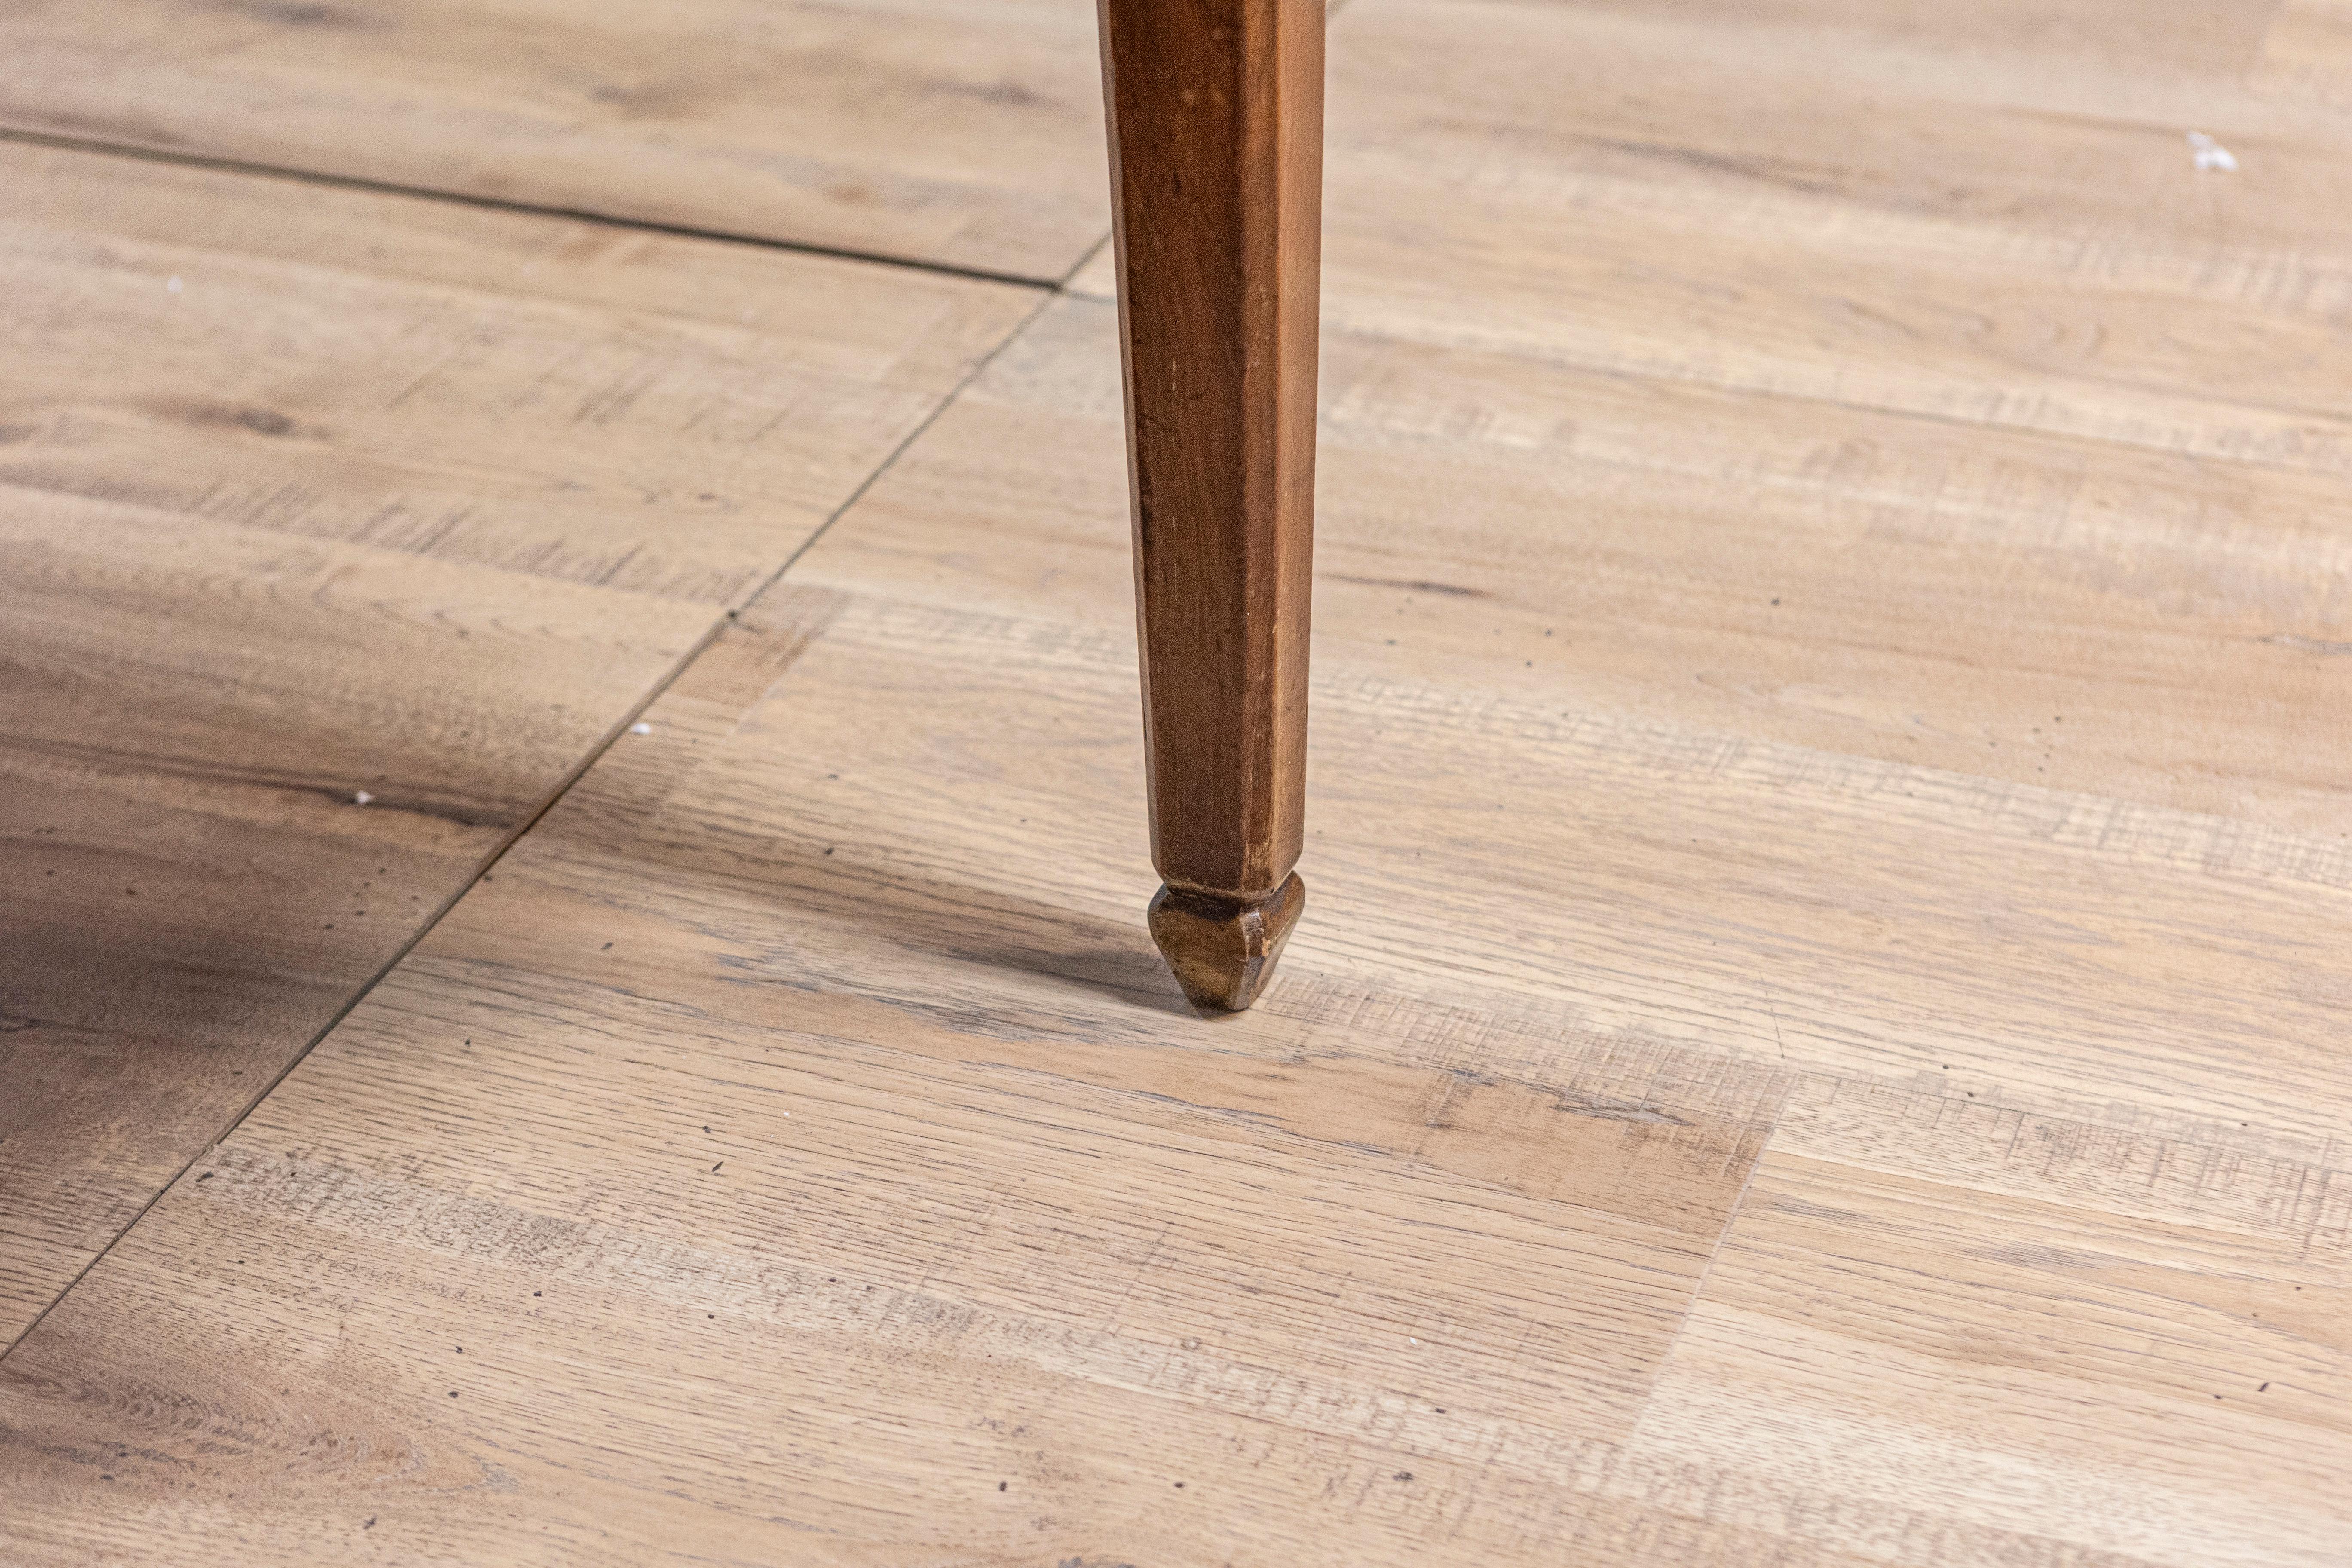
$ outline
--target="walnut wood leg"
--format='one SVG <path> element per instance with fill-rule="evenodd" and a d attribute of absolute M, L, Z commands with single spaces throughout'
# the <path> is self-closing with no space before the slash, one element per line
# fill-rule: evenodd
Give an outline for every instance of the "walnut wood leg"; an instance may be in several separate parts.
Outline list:
<path fill-rule="evenodd" d="M 1314 470 L 1323 79 L 1323 0 L 1100 0 L 1111 156 L 1154 860 L 1166 883 L 1150 907 L 1151 931 L 1188 996 L 1201 1007 L 1244 1008 L 1259 994 L 1304 904 L 1303 884 L 1292 869 L 1301 848 Z"/>

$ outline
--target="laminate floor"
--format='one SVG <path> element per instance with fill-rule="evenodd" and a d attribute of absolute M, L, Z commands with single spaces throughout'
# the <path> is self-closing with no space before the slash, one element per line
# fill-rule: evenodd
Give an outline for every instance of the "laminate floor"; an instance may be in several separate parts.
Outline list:
<path fill-rule="evenodd" d="M 791 568 L 757 595 L 346 1017 L 0 1362 L 0 1544 L 25 1561 L 1148 1565 L 1445 1563 L 2099 1568 L 2352 1563 L 2352 1084 L 2340 1018 L 2352 988 L 2352 809 L 2338 762 L 2351 639 L 2342 393 L 2339 19 L 2328 7 L 1580 5 L 1352 0 L 1332 27 L 1331 210 L 1307 911 L 1267 998 L 1238 1018 L 1192 1016 L 1150 951 L 1113 310 L 1088 272 L 1027 321 Z M 2235 171 L 2197 168 L 2188 130 L 2231 149 Z"/>
<path fill-rule="evenodd" d="M 1090 0 L 677 0 L 656 6 L 573 0 L 27 0 L 0 13 L 0 127 L 127 145 L 1054 281 L 1069 272 L 1108 228 L 1100 81 Z"/>
<path fill-rule="evenodd" d="M 332 1019 L 1034 305 L 1033 291 L 940 276 L 82 153 L 0 144 L 0 247 L 9 281 L 0 323 L 0 1344 L 16 1336 Z"/>

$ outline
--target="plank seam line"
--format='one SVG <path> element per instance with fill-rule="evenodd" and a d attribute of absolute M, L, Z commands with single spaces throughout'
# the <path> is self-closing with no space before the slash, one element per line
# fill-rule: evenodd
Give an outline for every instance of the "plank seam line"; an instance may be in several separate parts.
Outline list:
<path fill-rule="evenodd" d="M 410 953 L 524 836 L 544 817 L 652 705 L 659 700 L 742 612 L 731 609 L 716 616 L 698 638 L 557 783 L 533 809 L 478 863 L 476 869 L 457 887 L 380 969 L 354 992 L 290 1061 L 138 1209 L 0 1352 L 1 1363 L 29 1340 L 40 1324 L 196 1164 L 213 1153 Z M 743 601 L 743 609 L 753 607 L 867 491 L 1060 294 L 1050 288 L 995 346 L 980 357 L 916 426 L 758 588 Z"/>
<path fill-rule="evenodd" d="M 1742 1215 L 1757 1173 L 1780 1132 L 1788 1112 L 1788 1103 L 1802 1074 L 1791 1073 L 1781 1087 L 1768 1126 L 1758 1140 L 1755 1153 L 1727 1211 L 1726 1217 L 1693 1284 L 1685 1308 L 1657 1359 L 1655 1374 L 1650 1379 L 1632 1427 L 1627 1431 L 1624 1442 L 1617 1446 L 1620 1452 L 1632 1442 L 1667 1374 L 1680 1342 L 1704 1297 L 1706 1285 L 1730 1234 Z"/>
<path fill-rule="evenodd" d="M 160 1200 L 179 1185 L 193 1167 L 213 1153 L 240 1125 L 437 925 L 448 912 L 556 803 L 730 623 L 732 612 L 714 616 L 711 624 L 671 668 L 551 789 L 511 831 L 481 858 L 473 873 L 460 882 L 387 961 L 341 1005 L 301 1049 L 167 1181 L 162 1184 L 139 1209 L 42 1309 L 0 1355 L 2 1362 L 29 1340 L 40 1324 L 146 1215 Z"/>
<path fill-rule="evenodd" d="M 483 210 L 591 223 L 605 226 L 850 261 L 1037 289 L 1056 289 L 1061 279 L 893 255 L 646 218 L 625 216 L 582 208 L 488 196 L 351 174 L 322 172 L 207 154 L 179 152 L 99 139 L 70 136 L 0 124 L 0 142 L 8 142 L 463 205 Z M 1100 247 L 1098 240 L 1087 247 L 1081 262 Z"/>
<path fill-rule="evenodd" d="M 1026 332 L 1046 308 L 1063 296 L 1057 287 L 1051 287 L 992 349 L 982 354 L 913 429 L 894 447 L 862 481 L 742 604 L 744 612 L 755 607 L 847 512 L 858 504 L 868 492 L 993 363 L 1002 353 Z M 730 612 L 730 620 L 739 612 Z"/>

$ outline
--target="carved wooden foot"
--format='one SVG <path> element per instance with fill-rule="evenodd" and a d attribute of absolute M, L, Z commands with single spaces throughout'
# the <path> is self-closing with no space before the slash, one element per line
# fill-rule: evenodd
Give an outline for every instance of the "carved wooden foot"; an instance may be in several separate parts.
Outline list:
<path fill-rule="evenodd" d="M 1250 1006 L 1265 985 L 1305 903 L 1304 883 L 1294 871 L 1271 895 L 1252 902 L 1162 886 L 1148 908 L 1151 934 L 1190 1002 L 1204 1010 L 1237 1011 Z"/>

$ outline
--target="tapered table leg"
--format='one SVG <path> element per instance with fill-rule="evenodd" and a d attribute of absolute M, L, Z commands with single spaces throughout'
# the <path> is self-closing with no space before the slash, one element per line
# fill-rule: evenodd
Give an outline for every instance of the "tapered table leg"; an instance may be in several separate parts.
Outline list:
<path fill-rule="evenodd" d="M 1324 0 L 1101 0 L 1154 858 L 1165 884 L 1150 907 L 1151 931 L 1188 996 L 1202 1008 L 1246 1008 L 1263 988 L 1304 904 L 1303 885 L 1292 868 L 1301 850 L 1315 442 L 1323 71 Z"/>

